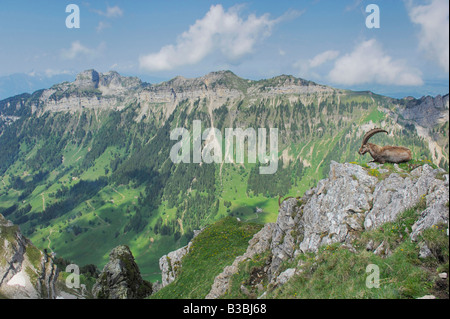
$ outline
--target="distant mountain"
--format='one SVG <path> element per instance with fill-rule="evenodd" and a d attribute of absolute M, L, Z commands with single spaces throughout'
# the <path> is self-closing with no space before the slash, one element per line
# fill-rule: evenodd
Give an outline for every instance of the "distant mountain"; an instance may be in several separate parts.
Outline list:
<path fill-rule="evenodd" d="M 448 122 L 449 96 L 395 99 L 364 91 L 358 92 L 334 88 L 287 75 L 256 81 L 241 78 L 229 71 L 217 71 L 195 79 L 179 77 L 157 84 L 148 84 L 135 77 L 126 77 L 114 72 L 100 73 L 94 70 L 87 70 L 77 75 L 74 81 L 55 84 L 49 88 L 10 97 L 0 101 L 0 213 L 20 226 L 24 233 L 39 249 L 45 249 L 80 265 L 95 264 L 100 270 L 108 261 L 108 253 L 115 247 L 126 244 L 131 249 L 144 279 L 150 281 L 161 280 L 158 258 L 188 243 L 195 231 L 227 216 L 238 217 L 242 220 L 260 223 L 273 222 L 278 218 L 278 196 L 300 196 L 328 174 L 331 162 L 366 162 L 371 160 L 368 154 L 362 157 L 357 153 L 364 133 L 375 126 L 388 130 L 388 135 L 377 134 L 371 141 L 378 144 L 404 145 L 410 148 L 415 160 L 429 160 L 447 171 L 449 163 Z M 278 129 L 278 166 L 275 174 L 261 175 L 258 169 L 266 163 L 235 163 L 201 164 L 173 163 L 170 156 L 171 149 L 177 142 L 169 138 L 173 128 L 185 128 L 192 134 L 195 120 L 200 120 L 203 129 L 216 127 L 224 138 L 226 128 Z"/>
<path fill-rule="evenodd" d="M 75 74 L 68 74 L 46 75 L 18 73 L 6 76 L 0 76 L 0 99 L 2 99 L 24 93 L 31 93 L 37 90 L 47 88 L 57 83 L 73 80 Z"/>

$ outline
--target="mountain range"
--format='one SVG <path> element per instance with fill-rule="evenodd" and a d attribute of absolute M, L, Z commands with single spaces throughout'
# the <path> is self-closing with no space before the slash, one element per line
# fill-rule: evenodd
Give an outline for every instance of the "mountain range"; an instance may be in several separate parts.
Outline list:
<path fill-rule="evenodd" d="M 357 153 L 363 136 L 370 128 L 381 127 L 388 131 L 388 135 L 375 135 L 371 141 L 378 144 L 404 145 L 411 149 L 414 160 L 426 160 L 447 171 L 449 164 L 448 122 L 449 94 L 433 97 L 395 99 L 364 91 L 358 92 L 334 88 L 287 75 L 256 81 L 243 79 L 229 71 L 212 72 L 200 78 L 190 79 L 179 77 L 157 84 L 146 83 L 135 77 L 125 77 L 115 72 L 99 73 L 93 69 L 79 73 L 73 82 L 64 82 L 31 94 L 25 93 L 0 101 L 0 214 L 17 225 L 36 247 L 80 266 L 93 265 L 100 269 L 107 264 L 110 251 L 121 244 L 129 246 L 139 265 L 144 279 L 153 282 L 162 278 L 158 262 L 162 256 L 185 245 L 193 238 L 194 232 L 229 216 L 260 225 L 277 221 L 279 196 L 301 196 L 329 174 L 332 161 L 367 163 L 369 155 L 362 157 Z M 194 120 L 201 120 L 204 128 L 215 127 L 224 135 L 226 128 L 278 128 L 278 171 L 273 175 L 260 175 L 258 169 L 263 163 L 175 164 L 170 160 L 170 150 L 176 142 L 170 139 L 170 132 L 179 126 L 192 132 Z"/>

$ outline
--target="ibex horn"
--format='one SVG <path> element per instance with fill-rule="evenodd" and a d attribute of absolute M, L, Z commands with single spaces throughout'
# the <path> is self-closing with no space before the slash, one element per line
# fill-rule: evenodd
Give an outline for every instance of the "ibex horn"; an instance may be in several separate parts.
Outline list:
<path fill-rule="evenodd" d="M 365 134 L 363 139 L 362 144 L 363 145 L 367 144 L 368 140 L 374 135 L 378 133 L 379 133 L 383 132 L 387 134 L 389 133 L 385 130 L 378 128 L 374 128 Z"/>

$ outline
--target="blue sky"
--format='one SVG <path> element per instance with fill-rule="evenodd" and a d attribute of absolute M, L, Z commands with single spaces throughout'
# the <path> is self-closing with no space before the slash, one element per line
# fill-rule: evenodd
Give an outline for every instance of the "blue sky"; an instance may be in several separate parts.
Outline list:
<path fill-rule="evenodd" d="M 281 0 L 225 1 L 187 0 L 155 1 L 140 0 L 130 1 L 49 0 L 45 1 L 17 0 L 1 0 L 0 9 L 0 77 L 23 72 L 31 76 L 50 77 L 64 74 L 69 78 L 86 69 L 93 68 L 103 73 L 113 69 L 124 75 L 133 75 L 152 83 L 164 81 L 179 75 L 196 78 L 212 71 L 228 69 L 244 78 L 259 79 L 288 74 L 340 88 L 367 90 L 396 97 L 447 94 L 449 82 L 448 0 Z M 370 4 L 378 5 L 380 12 L 380 28 L 366 28 L 366 7 Z M 67 4 L 77 4 L 80 10 L 80 28 L 66 28 Z"/>

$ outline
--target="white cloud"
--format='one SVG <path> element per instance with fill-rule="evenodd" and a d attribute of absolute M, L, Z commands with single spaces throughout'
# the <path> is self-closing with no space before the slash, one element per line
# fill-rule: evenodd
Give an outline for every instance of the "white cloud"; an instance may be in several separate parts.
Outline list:
<path fill-rule="evenodd" d="M 371 83 L 375 83 L 388 85 L 418 86 L 423 84 L 420 71 L 413 68 L 408 67 L 403 60 L 394 60 L 388 55 L 384 51 L 374 38 L 363 42 L 356 46 L 353 52 L 345 55 L 336 60 L 334 67 L 328 75 L 330 80 L 336 84 L 353 85 Z"/>
<path fill-rule="evenodd" d="M 107 7 L 106 11 L 96 10 L 92 10 L 96 13 L 102 16 L 104 16 L 108 18 L 114 18 L 123 16 L 123 10 L 118 6 L 112 6 L 114 7 L 107 6 Z"/>
<path fill-rule="evenodd" d="M 213 5 L 207 13 L 202 19 L 198 20 L 186 31 L 180 36 L 175 45 L 168 45 L 161 48 L 159 52 L 141 56 L 139 60 L 141 68 L 151 71 L 155 71 L 170 70 L 180 66 L 196 64 L 214 51 L 219 50 L 225 57 L 229 61 L 236 61 L 246 55 L 252 53 L 257 42 L 270 35 L 273 26 L 281 21 L 297 17 L 301 13 L 296 11 L 291 11 L 277 19 L 271 20 L 268 13 L 258 17 L 253 14 L 249 15 L 246 19 L 242 19 L 239 15 L 239 7 L 233 7 L 227 11 L 220 5 Z"/>
<path fill-rule="evenodd" d="M 82 56 L 90 58 L 94 58 L 99 56 L 102 50 L 104 49 L 105 45 L 106 44 L 102 43 L 96 48 L 92 49 L 85 46 L 80 43 L 80 41 L 75 41 L 71 43 L 71 47 L 68 49 L 63 49 L 61 53 L 61 56 L 63 59 L 72 60 L 80 56 Z"/>
<path fill-rule="evenodd" d="M 309 66 L 310 68 L 314 68 L 319 66 L 329 61 L 335 60 L 339 55 L 339 51 L 331 50 L 327 51 L 326 51 L 317 55 L 312 59 L 307 62 L 309 62 Z"/>
<path fill-rule="evenodd" d="M 449 0 L 428 0 L 426 5 L 414 5 L 412 0 L 406 2 L 406 4 L 410 18 L 412 22 L 419 25 L 421 29 L 419 36 L 419 47 L 426 53 L 429 58 L 433 60 L 447 72 L 449 72 Z"/>

